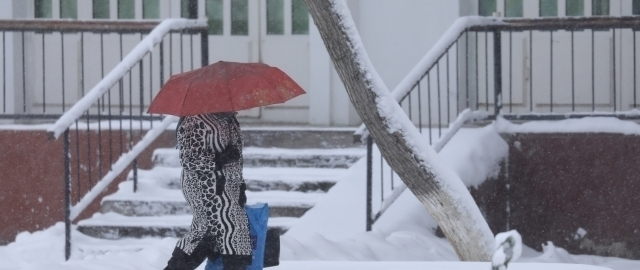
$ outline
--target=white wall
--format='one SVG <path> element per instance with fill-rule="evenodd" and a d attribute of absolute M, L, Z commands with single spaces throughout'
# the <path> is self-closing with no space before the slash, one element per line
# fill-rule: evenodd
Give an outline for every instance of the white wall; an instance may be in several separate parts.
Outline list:
<path fill-rule="evenodd" d="M 430 0 L 396 0 L 392 1 L 380 0 L 359 0 L 359 19 L 356 23 L 361 35 L 365 47 L 374 66 L 389 89 L 392 90 L 429 50 L 449 27 L 459 16 L 459 5 L 457 1 Z"/>
<path fill-rule="evenodd" d="M 392 90 L 428 51 L 449 27 L 459 16 L 459 4 L 455 1 L 429 0 L 348 0 L 347 2 L 367 52 L 375 68 L 388 88 Z M 330 101 L 330 106 L 326 107 L 310 105 L 310 123 L 320 125 L 356 125 L 361 122 L 351 103 L 337 74 L 331 65 L 319 35 L 313 31 L 310 38 L 311 46 L 311 78 L 313 94 L 309 99 L 319 102 Z M 328 76 L 331 81 L 330 85 L 326 85 L 325 81 Z M 327 74 L 327 66 L 331 66 L 331 72 Z M 331 88 L 323 93 L 320 88 Z"/>
<path fill-rule="evenodd" d="M 0 10 L 0 19 L 8 19 L 12 18 L 13 1 L 11 0 L 0 0 Z"/>

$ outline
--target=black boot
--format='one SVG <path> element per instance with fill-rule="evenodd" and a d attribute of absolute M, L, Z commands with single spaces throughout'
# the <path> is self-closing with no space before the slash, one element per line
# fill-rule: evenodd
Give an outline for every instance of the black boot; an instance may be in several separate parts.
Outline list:
<path fill-rule="evenodd" d="M 222 260 L 224 269 L 227 270 L 246 270 L 246 267 L 251 264 L 252 260 L 252 256 L 229 255 L 222 255 Z"/>
<path fill-rule="evenodd" d="M 182 249 L 176 247 L 173 252 L 171 258 L 168 262 L 167 267 L 163 270 L 189 270 L 196 269 L 203 261 L 205 257 L 205 254 L 201 254 L 201 252 L 195 252 L 190 255 L 185 253 Z"/>

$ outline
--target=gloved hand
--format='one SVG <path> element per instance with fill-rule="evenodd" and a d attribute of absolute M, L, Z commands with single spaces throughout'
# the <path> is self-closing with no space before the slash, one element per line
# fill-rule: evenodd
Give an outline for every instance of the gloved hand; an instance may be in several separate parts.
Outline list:
<path fill-rule="evenodd" d="M 229 146 L 225 148 L 225 150 L 219 155 L 218 159 L 222 166 L 239 161 L 242 155 L 239 148 L 233 146 Z"/>
<path fill-rule="evenodd" d="M 244 207 L 247 201 L 246 192 L 246 183 L 243 182 L 240 186 L 240 188 L 239 203 L 241 207 Z"/>

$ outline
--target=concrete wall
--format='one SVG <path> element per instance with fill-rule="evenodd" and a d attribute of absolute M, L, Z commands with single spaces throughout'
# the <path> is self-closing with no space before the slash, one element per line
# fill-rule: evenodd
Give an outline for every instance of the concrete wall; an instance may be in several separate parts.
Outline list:
<path fill-rule="evenodd" d="M 515 229 L 522 234 L 524 244 L 539 251 L 548 240 L 574 254 L 588 254 L 640 259 L 640 196 L 640 151 L 640 136 L 632 135 L 597 133 L 576 133 L 570 134 L 548 133 L 531 133 L 527 134 L 506 134 L 502 135 L 510 146 L 508 159 L 503 163 L 501 176 L 497 179 L 488 180 L 472 192 L 494 233 Z"/>
<path fill-rule="evenodd" d="M 14 241 L 17 234 L 23 231 L 28 231 L 32 232 L 49 227 L 55 223 L 64 220 L 64 201 L 63 140 L 49 140 L 45 130 L 0 130 L 0 167 L 2 171 L 0 178 L 0 244 L 4 244 Z M 84 131 L 78 133 L 80 140 L 79 157 L 76 151 L 76 135 L 74 131 L 70 132 L 71 145 L 71 165 L 72 205 L 78 201 L 97 180 L 98 176 L 97 155 L 98 151 L 97 147 L 98 137 L 97 133 L 93 132 L 88 136 Z M 175 145 L 175 135 L 174 131 L 167 131 L 145 151 L 138 158 L 140 169 L 150 169 L 152 165 L 151 158 L 153 150 L 159 147 L 171 147 Z M 85 219 L 98 211 L 102 197 L 116 191 L 118 183 L 124 181 L 131 168 L 127 168 L 76 220 Z M 102 168 L 103 175 L 107 172 L 111 163 L 106 162 L 109 157 L 107 149 L 109 137 L 103 130 L 102 139 Z M 87 152 L 86 141 L 90 135 L 92 143 L 91 153 L 93 161 L 91 166 L 87 165 Z M 114 151 L 119 151 L 119 135 L 115 133 L 111 137 Z M 77 170 L 77 160 L 80 156 L 82 166 L 80 171 Z M 88 176 L 90 166 L 92 177 L 90 182 Z M 138 132 L 134 132 L 133 137 L 139 137 Z M 123 143 L 128 144 L 126 134 Z M 113 155 L 114 159 L 119 156 L 119 152 Z M 78 173 L 81 179 L 78 183 Z"/>

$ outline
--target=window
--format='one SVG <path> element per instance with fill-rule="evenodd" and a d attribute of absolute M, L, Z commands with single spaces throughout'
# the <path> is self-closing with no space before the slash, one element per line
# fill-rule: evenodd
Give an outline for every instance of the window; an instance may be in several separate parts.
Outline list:
<path fill-rule="evenodd" d="M 118 19 L 134 19 L 135 17 L 135 0 L 117 0 L 117 5 Z"/>
<path fill-rule="evenodd" d="M 96 19 L 109 19 L 110 17 L 110 9 L 109 0 L 93 0 L 93 18 Z"/>
<path fill-rule="evenodd" d="M 197 4 L 197 0 L 181 0 L 181 18 L 197 19 L 197 11 L 198 9 Z"/>
<path fill-rule="evenodd" d="M 640 0 L 633 0 L 632 7 L 632 14 L 635 15 L 640 15 Z"/>
<path fill-rule="evenodd" d="M 523 17 L 523 0 L 505 0 L 505 17 Z"/>
<path fill-rule="evenodd" d="M 231 0 L 231 35 L 248 35 L 248 0 Z"/>
<path fill-rule="evenodd" d="M 77 0 L 60 0 L 60 18 L 67 19 L 77 19 Z"/>
<path fill-rule="evenodd" d="M 566 0 L 566 16 L 584 16 L 584 0 Z"/>
<path fill-rule="evenodd" d="M 540 0 L 540 17 L 551 17 L 558 16 L 558 5 L 557 0 Z"/>
<path fill-rule="evenodd" d="M 496 0 L 480 0 L 479 3 L 479 15 L 482 16 L 493 16 L 493 12 L 497 11 L 497 4 Z"/>
<path fill-rule="evenodd" d="M 143 19 L 159 19 L 160 17 L 159 11 L 160 9 L 159 0 L 143 0 L 142 4 L 143 14 L 142 13 Z"/>
<path fill-rule="evenodd" d="M 205 6 L 206 8 L 206 15 L 208 19 L 208 28 L 209 34 L 214 35 L 223 35 L 223 0 L 206 0 Z"/>
<path fill-rule="evenodd" d="M 52 18 L 52 0 L 35 0 L 34 5 L 35 3 L 35 10 L 34 17 L 37 18 Z"/>
<path fill-rule="evenodd" d="M 305 35 L 309 33 L 309 13 L 307 7 L 303 1 L 304 0 L 292 0 L 292 34 L 298 34 Z"/>
<path fill-rule="evenodd" d="M 267 0 L 267 34 L 274 35 L 284 35 L 284 0 Z"/>
<path fill-rule="evenodd" d="M 592 0 L 592 15 L 595 16 L 605 16 L 609 15 L 609 0 Z"/>

